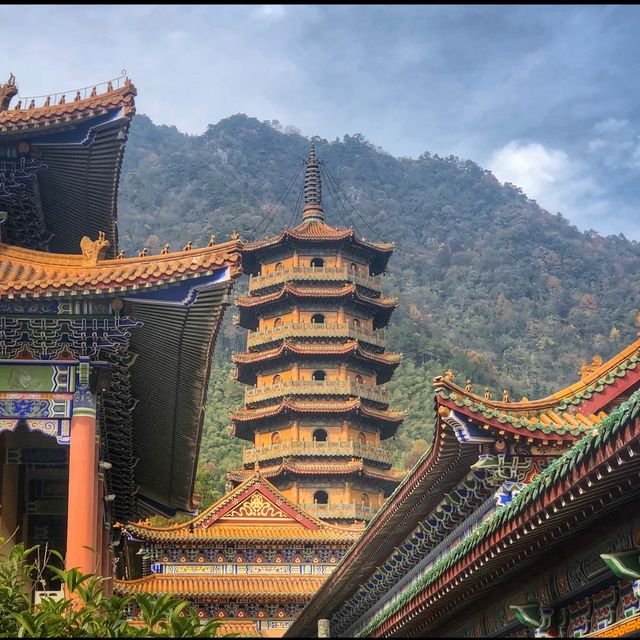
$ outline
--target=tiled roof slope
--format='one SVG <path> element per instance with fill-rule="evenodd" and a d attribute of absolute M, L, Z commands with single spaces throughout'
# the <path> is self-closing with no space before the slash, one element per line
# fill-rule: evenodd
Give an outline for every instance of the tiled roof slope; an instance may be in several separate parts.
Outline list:
<path fill-rule="evenodd" d="M 640 339 L 608 361 L 595 369 L 578 382 L 542 399 L 534 401 L 502 402 L 483 397 L 457 385 L 450 379 L 438 377 L 434 382 L 437 404 L 459 411 L 476 420 L 506 432 L 545 439 L 575 440 L 600 424 L 607 414 L 603 411 L 612 399 L 630 388 L 640 380 Z"/>
<path fill-rule="evenodd" d="M 134 100 L 137 90 L 128 77 L 121 88 L 111 89 L 84 99 L 76 100 L 61 104 L 31 108 L 12 108 L 5 111 L 0 111 L 0 133 L 21 133 L 28 129 L 33 129 L 38 127 L 47 128 L 57 125 L 64 125 L 70 123 L 76 123 L 80 120 L 97 116 L 118 108 L 123 108 L 123 116 L 131 117 L 135 111 Z"/>
<path fill-rule="evenodd" d="M 60 296 L 111 293 L 185 280 L 196 275 L 200 276 L 226 266 L 232 266 L 240 270 L 240 243 L 236 240 L 207 247 L 159 255 L 129 258 L 90 261 L 83 255 L 46 253 L 0 244 L 0 296 L 17 297 Z"/>
<path fill-rule="evenodd" d="M 599 428 L 589 433 L 532 480 L 511 502 L 496 512 L 472 532 L 456 547 L 438 561 L 396 600 L 379 612 L 369 625 L 358 634 L 359 637 L 369 637 L 378 627 L 406 605 L 418 594 L 434 583 L 478 547 L 489 540 L 494 540 L 501 530 L 505 530 L 509 523 L 522 523 L 524 513 L 532 504 L 545 496 L 558 495 L 557 489 L 563 481 L 586 476 L 579 470 L 588 468 L 597 462 L 599 454 L 606 452 L 604 459 L 620 448 L 628 447 L 630 442 L 639 438 L 633 423 L 640 414 L 640 391 L 636 391 L 629 400 L 621 405 L 603 420 Z M 611 446 L 617 441 L 617 446 Z"/>
<path fill-rule="evenodd" d="M 250 575 L 231 575 L 206 577 L 198 576 L 177 576 L 153 574 L 144 578 L 128 581 L 114 579 L 114 591 L 122 595 L 144 593 L 157 595 L 168 594 L 177 597 L 202 596 L 213 598 L 225 598 L 232 596 L 247 598 L 256 597 L 262 600 L 266 597 L 279 596 L 288 601 L 305 601 L 317 591 L 325 580 L 325 576 L 272 576 Z"/>

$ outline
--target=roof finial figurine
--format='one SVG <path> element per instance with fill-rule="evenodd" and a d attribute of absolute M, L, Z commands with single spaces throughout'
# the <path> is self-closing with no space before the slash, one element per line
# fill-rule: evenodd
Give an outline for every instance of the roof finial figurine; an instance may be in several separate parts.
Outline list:
<path fill-rule="evenodd" d="M 43 106 L 45 107 L 49 107 L 51 103 L 51 96 L 47 96 L 46 100 L 45 101 Z"/>
<path fill-rule="evenodd" d="M 92 98 L 97 96 L 97 88 L 94 86 L 92 89 L 90 96 Z"/>
<path fill-rule="evenodd" d="M 189 240 L 185 246 L 183 247 L 183 251 L 188 251 L 192 250 L 192 240 Z"/>
<path fill-rule="evenodd" d="M 148 255 L 148 249 L 149 248 L 145 247 L 138 253 L 138 257 L 144 257 Z"/>
<path fill-rule="evenodd" d="M 484 398 L 490 400 L 492 399 L 492 393 L 490 388 L 488 387 L 485 388 Z"/>
<path fill-rule="evenodd" d="M 4 111 L 8 110 L 10 103 L 12 99 L 18 92 L 17 87 L 15 81 L 15 76 L 11 72 L 9 79 L 4 85 L 0 85 L 0 111 Z"/>
<path fill-rule="evenodd" d="M 216 233 L 212 234 L 211 235 L 207 246 L 210 247 L 215 246 L 216 242 Z"/>
<path fill-rule="evenodd" d="M 113 86 L 112 81 L 108 81 L 107 86 L 107 90 L 108 92 L 113 91 Z"/>
<path fill-rule="evenodd" d="M 165 243 L 162 249 L 161 250 L 161 255 L 165 255 L 169 253 L 170 246 L 169 243 Z"/>
<path fill-rule="evenodd" d="M 80 90 L 77 90 L 74 100 L 75 101 L 79 101 L 83 98 L 81 98 L 81 94 Z"/>
<path fill-rule="evenodd" d="M 20 110 L 21 110 L 22 105 L 22 101 L 20 100 L 19 100 L 16 105 L 14 109 L 19 111 Z"/>
<path fill-rule="evenodd" d="M 231 234 L 231 240 L 235 241 L 240 239 L 240 235 L 234 230 Z"/>
<path fill-rule="evenodd" d="M 29 104 L 28 108 L 30 109 L 34 109 L 35 107 L 35 99 L 32 99 L 30 103 Z"/>
<path fill-rule="evenodd" d="M 66 103 L 66 95 L 64 94 L 63 93 L 58 103 L 60 105 L 62 105 Z"/>
<path fill-rule="evenodd" d="M 450 369 L 446 371 L 443 377 L 445 380 L 449 381 L 453 381 L 455 376 L 451 369 Z"/>
<path fill-rule="evenodd" d="M 507 389 L 503 389 L 503 394 L 502 401 L 506 403 L 510 402 L 510 397 L 509 393 Z"/>
<path fill-rule="evenodd" d="M 305 162 L 306 166 L 304 181 L 304 197 L 303 220 L 307 220 L 324 221 L 324 217 L 322 201 L 322 193 L 319 163 L 316 157 L 315 147 L 312 143 L 308 158 Z"/>
<path fill-rule="evenodd" d="M 125 258 L 125 250 L 120 250 L 116 257 L 116 259 L 120 260 Z"/>
<path fill-rule="evenodd" d="M 465 387 L 465 391 L 472 392 L 473 392 L 473 388 L 472 381 L 471 379 L 467 379 Z"/>

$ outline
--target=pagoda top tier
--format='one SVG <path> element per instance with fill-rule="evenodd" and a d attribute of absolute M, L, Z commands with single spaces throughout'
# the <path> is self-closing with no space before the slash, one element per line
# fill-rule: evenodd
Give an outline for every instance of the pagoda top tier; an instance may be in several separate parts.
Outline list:
<path fill-rule="evenodd" d="M 346 228 L 333 227 L 325 222 L 320 171 L 320 163 L 317 159 L 313 144 L 306 162 L 304 182 L 304 203 L 301 222 L 292 229 L 285 228 L 279 235 L 247 243 L 243 246 L 243 267 L 246 273 L 256 276 L 259 272 L 260 261 L 263 256 L 290 243 L 309 243 L 315 246 L 330 244 L 350 245 L 358 251 L 369 254 L 371 263 L 371 274 L 380 274 L 385 270 L 388 260 L 395 248 L 395 243 L 371 242 L 357 236 L 354 227 Z"/>

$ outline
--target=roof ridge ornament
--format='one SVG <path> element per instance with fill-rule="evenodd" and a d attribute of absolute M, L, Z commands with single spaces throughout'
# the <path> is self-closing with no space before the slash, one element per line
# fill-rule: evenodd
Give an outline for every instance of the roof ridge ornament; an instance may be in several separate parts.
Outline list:
<path fill-rule="evenodd" d="M 110 246 L 110 242 L 105 238 L 105 233 L 100 231 L 97 240 L 92 241 L 88 236 L 83 236 L 80 242 L 80 246 L 82 251 L 83 261 L 83 266 L 95 266 L 99 260 L 103 259 L 107 248 Z"/>
<path fill-rule="evenodd" d="M 10 74 L 8 81 L 0 86 L 0 112 L 7 111 L 12 98 L 18 93 L 18 89 L 15 81 L 15 77 L 13 73 Z"/>
<path fill-rule="evenodd" d="M 319 164 L 315 151 L 315 145 L 312 143 L 309 153 L 308 159 L 305 161 L 306 167 L 304 179 L 304 205 L 302 217 L 304 221 L 315 221 L 324 222 L 324 216 L 322 202 L 322 191 Z"/>

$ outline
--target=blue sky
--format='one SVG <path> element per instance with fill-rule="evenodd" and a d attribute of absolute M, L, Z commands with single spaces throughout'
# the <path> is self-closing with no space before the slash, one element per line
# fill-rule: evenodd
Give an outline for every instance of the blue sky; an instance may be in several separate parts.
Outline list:
<path fill-rule="evenodd" d="M 500 180 L 515 183 L 552 213 L 559 211 L 579 227 L 640 239 L 640 106 L 638 82 L 640 59 L 640 6 L 390 6 L 253 5 L 239 6 L 7 5 L 0 7 L 0 32 L 4 46 L 0 77 L 15 73 L 22 96 L 68 90 L 116 77 L 124 67 L 139 90 L 136 106 L 153 120 L 196 135 L 226 116 L 239 112 L 297 127 L 305 135 L 319 135 L 330 140 L 358 132 L 394 155 L 416 157 L 425 151 L 470 159 L 493 171 Z"/>

